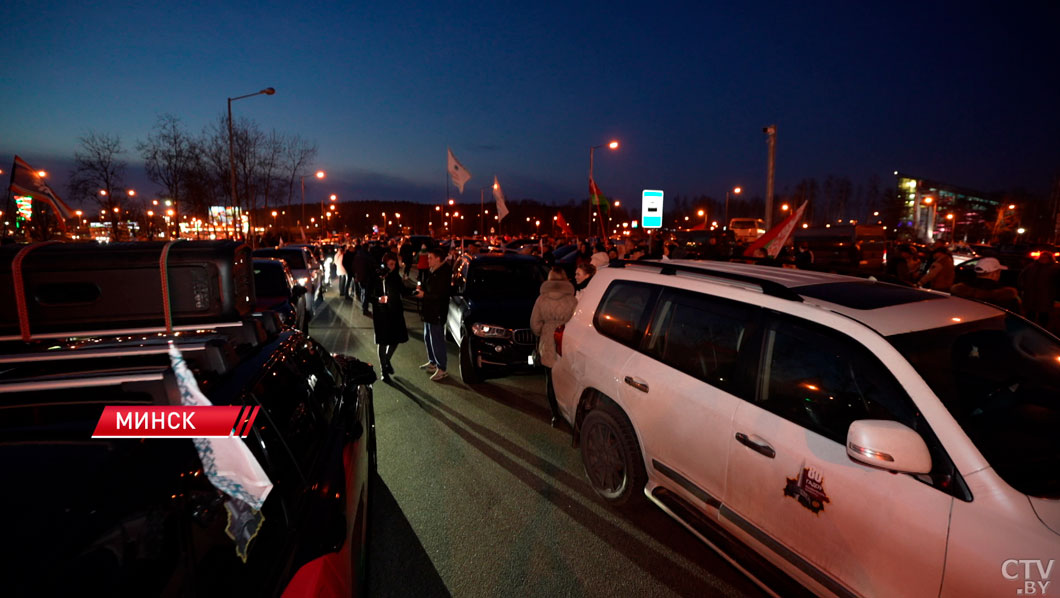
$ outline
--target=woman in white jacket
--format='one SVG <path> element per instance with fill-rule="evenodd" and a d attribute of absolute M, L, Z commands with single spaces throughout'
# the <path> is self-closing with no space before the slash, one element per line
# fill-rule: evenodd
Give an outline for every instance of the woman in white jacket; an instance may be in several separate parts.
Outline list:
<path fill-rule="evenodd" d="M 574 288 L 561 267 L 553 267 L 548 276 L 548 280 L 541 284 L 539 296 L 534 305 L 530 322 L 531 330 L 539 337 L 538 348 L 541 364 L 547 368 L 546 379 L 546 391 L 552 416 L 551 423 L 555 427 L 560 415 L 552 384 L 551 369 L 557 359 L 554 335 L 556 328 L 570 320 L 577 306 Z"/>

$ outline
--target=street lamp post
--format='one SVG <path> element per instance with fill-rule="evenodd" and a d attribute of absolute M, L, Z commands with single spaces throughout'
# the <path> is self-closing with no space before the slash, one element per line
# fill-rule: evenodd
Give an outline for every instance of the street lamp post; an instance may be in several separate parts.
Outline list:
<path fill-rule="evenodd" d="M 228 121 L 230 166 L 231 198 L 234 214 L 238 204 L 236 185 L 234 155 L 234 140 L 232 110 L 231 106 L 233 101 L 247 98 L 263 94 L 272 96 L 275 92 L 275 88 L 269 87 L 257 92 L 233 98 L 228 98 Z"/>
<path fill-rule="evenodd" d="M 305 175 L 301 175 L 300 180 L 301 195 L 302 211 L 301 218 L 298 222 L 299 227 L 301 227 L 305 221 L 305 190 L 304 183 Z M 318 179 L 322 180 L 327 176 L 324 170 L 318 170 L 314 176 Z"/>
<path fill-rule="evenodd" d="M 590 147 L 590 159 L 589 178 L 591 182 L 595 183 L 593 176 L 594 158 L 594 150 L 605 146 L 612 150 L 618 149 L 620 143 L 616 140 L 613 140 L 608 143 Z M 592 199 L 590 196 L 589 209 L 589 236 L 592 232 L 591 228 L 592 216 Z M 597 211 L 601 219 L 601 231 L 604 233 L 602 214 L 597 204 Z M 606 237 L 606 234 L 601 235 Z"/>
<path fill-rule="evenodd" d="M 727 189 L 726 194 L 725 212 L 723 224 L 726 230 L 728 230 L 729 224 L 729 207 L 730 191 Z M 732 194 L 739 195 L 742 191 L 741 187 L 736 187 L 731 190 Z"/>

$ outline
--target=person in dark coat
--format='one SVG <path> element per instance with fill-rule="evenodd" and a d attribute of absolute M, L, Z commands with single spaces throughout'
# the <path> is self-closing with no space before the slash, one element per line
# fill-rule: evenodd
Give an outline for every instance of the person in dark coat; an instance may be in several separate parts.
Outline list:
<path fill-rule="evenodd" d="M 1050 316 L 1054 308 L 1054 304 L 1060 294 L 1060 269 L 1055 262 L 1053 254 L 1049 251 L 1043 250 L 1037 260 L 1028 266 L 1020 273 L 1018 281 L 1027 318 L 1035 322 L 1044 328 L 1048 328 L 1050 321 Z"/>
<path fill-rule="evenodd" d="M 407 279 L 410 275 L 410 271 L 416 260 L 416 249 L 412 240 L 407 238 L 401 246 L 400 251 L 400 255 L 403 266 L 403 277 Z"/>
<path fill-rule="evenodd" d="M 402 301 L 405 290 L 403 279 L 398 270 L 398 256 L 389 252 L 383 258 L 383 268 L 373 313 L 373 326 L 383 380 L 389 382 L 394 370 L 391 361 L 398 345 L 409 340 Z"/>
<path fill-rule="evenodd" d="M 428 257 L 429 273 L 424 284 L 416 291 L 414 296 L 421 299 L 422 305 L 421 313 L 424 324 L 424 340 L 429 360 L 420 367 L 432 374 L 431 380 L 437 382 L 446 378 L 447 350 L 444 334 L 444 328 L 449 305 L 452 279 L 452 267 L 446 263 L 447 251 L 439 246 L 429 250 Z"/>
<path fill-rule="evenodd" d="M 342 255 L 342 265 L 345 272 L 345 276 L 341 295 L 348 299 L 352 299 L 351 292 L 355 287 L 354 279 L 355 273 L 355 257 L 359 244 L 358 245 L 345 248 Z"/>
<path fill-rule="evenodd" d="M 354 257 L 353 272 L 354 280 L 356 284 L 357 296 L 360 300 L 362 304 L 362 312 L 364 316 L 369 316 L 370 295 L 366 292 L 373 276 L 372 267 L 373 261 L 363 243 L 357 249 Z"/>

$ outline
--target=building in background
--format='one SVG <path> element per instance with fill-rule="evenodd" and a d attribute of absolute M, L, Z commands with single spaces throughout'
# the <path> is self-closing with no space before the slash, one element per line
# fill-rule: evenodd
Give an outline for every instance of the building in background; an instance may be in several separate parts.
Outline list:
<path fill-rule="evenodd" d="M 988 194 L 895 171 L 897 200 L 901 206 L 898 228 L 899 237 L 914 239 L 924 242 L 932 242 L 938 240 L 969 243 L 988 242 L 997 232 L 995 228 L 1000 200 Z"/>

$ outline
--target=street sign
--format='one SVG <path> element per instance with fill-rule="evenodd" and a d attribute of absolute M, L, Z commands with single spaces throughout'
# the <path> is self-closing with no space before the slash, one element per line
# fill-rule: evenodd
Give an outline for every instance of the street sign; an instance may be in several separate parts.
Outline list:
<path fill-rule="evenodd" d="M 664 194 L 662 190 L 643 190 L 642 195 L 642 215 L 641 224 L 643 228 L 661 228 L 663 216 L 663 204 Z"/>

